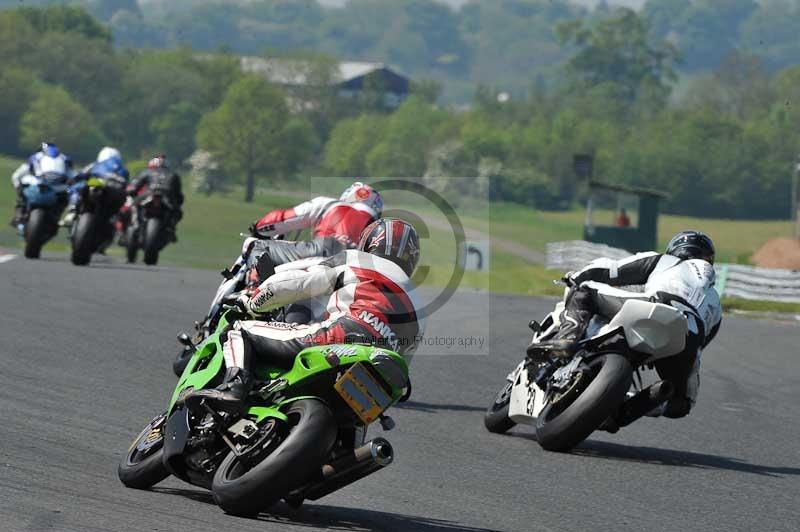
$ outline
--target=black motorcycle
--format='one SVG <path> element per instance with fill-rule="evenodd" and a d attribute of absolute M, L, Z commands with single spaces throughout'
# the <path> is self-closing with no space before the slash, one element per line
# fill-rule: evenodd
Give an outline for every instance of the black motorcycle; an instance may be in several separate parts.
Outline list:
<path fill-rule="evenodd" d="M 93 253 L 104 251 L 112 241 L 115 233 L 113 221 L 124 201 L 125 193 L 125 182 L 123 178 L 115 175 L 100 176 L 93 176 L 88 179 L 85 186 L 80 189 L 78 202 L 76 206 L 76 215 L 70 227 L 70 237 L 72 244 L 71 262 L 76 265 L 87 265 L 90 261 Z"/>
<path fill-rule="evenodd" d="M 170 222 L 170 218 L 174 209 L 165 190 L 159 187 L 153 187 L 136 197 L 131 204 L 123 239 L 126 249 L 127 261 L 135 264 L 139 249 L 143 250 L 144 264 L 153 265 L 157 264 L 160 252 L 171 240 L 172 226 Z"/>

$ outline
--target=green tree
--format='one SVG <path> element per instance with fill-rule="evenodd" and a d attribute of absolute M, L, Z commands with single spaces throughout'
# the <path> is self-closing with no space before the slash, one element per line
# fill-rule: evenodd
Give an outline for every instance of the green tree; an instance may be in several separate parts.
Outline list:
<path fill-rule="evenodd" d="M 324 160 L 326 168 L 333 174 L 339 176 L 368 176 L 366 157 L 369 152 L 380 140 L 388 120 L 385 116 L 364 114 L 356 118 L 342 120 L 337 123 L 331 134 L 325 147 Z"/>
<path fill-rule="evenodd" d="M 289 142 L 309 142 L 308 138 L 297 140 L 304 134 L 298 134 L 298 117 L 291 121 L 284 92 L 254 76 L 245 76 L 235 83 L 228 89 L 220 106 L 202 118 L 197 131 L 197 145 L 217 156 L 226 170 L 244 175 L 246 185 L 245 202 L 253 201 L 257 174 L 276 174 L 282 176 L 306 158 L 312 145 L 297 145 L 288 150 Z"/>
<path fill-rule="evenodd" d="M 88 38 L 111 41 L 111 34 L 109 30 L 95 19 L 83 8 L 74 6 L 54 5 L 43 8 L 22 7 L 18 10 L 38 33 L 74 33 L 81 34 Z"/>
<path fill-rule="evenodd" d="M 695 0 L 692 5 L 676 18 L 674 30 L 678 37 L 677 45 L 680 50 L 685 51 L 684 67 L 691 71 L 716 67 L 727 56 L 738 48 L 741 27 L 745 22 L 758 8 L 758 3 L 754 0 Z"/>
<path fill-rule="evenodd" d="M 446 114 L 415 97 L 411 97 L 390 117 L 385 131 L 380 142 L 371 149 L 367 156 L 366 162 L 369 174 L 375 176 L 420 177 L 424 174 L 427 164 L 427 156 L 430 149 L 437 141 L 437 131 L 446 118 Z"/>
<path fill-rule="evenodd" d="M 93 116 L 61 87 L 44 86 L 39 89 L 29 108 L 21 118 L 20 131 L 20 149 L 29 150 L 43 141 L 51 141 L 57 143 L 64 152 L 78 159 L 91 159 L 98 147 L 103 145 L 105 140 L 101 132 L 96 126 Z"/>
<path fill-rule="evenodd" d="M 123 66 L 116 56 L 110 43 L 103 40 L 89 38 L 79 33 L 50 32 L 38 37 L 37 50 L 31 56 L 30 64 L 40 79 L 48 83 L 61 85 L 78 101 L 100 119 L 106 119 L 115 107 L 115 102 L 121 89 L 120 82 L 123 76 Z"/>
<path fill-rule="evenodd" d="M 150 128 L 154 141 L 156 151 L 166 153 L 172 159 L 176 161 L 183 161 L 193 153 L 195 146 L 194 134 L 201 115 L 196 106 L 189 102 L 181 102 L 172 105 L 162 114 L 157 116 L 152 120 Z"/>
<path fill-rule="evenodd" d="M 665 99 L 669 91 L 669 84 L 676 79 L 674 67 L 678 52 L 667 42 L 653 44 L 650 39 L 648 22 L 631 9 L 619 9 L 610 17 L 599 21 L 593 26 L 588 26 L 581 20 L 559 24 L 557 31 L 562 43 L 575 45 L 577 52 L 567 61 L 566 68 L 574 87 L 579 91 L 604 83 L 614 84 L 621 88 L 622 95 L 629 101 L 635 101 L 643 86 L 663 91 Z"/>
<path fill-rule="evenodd" d="M 0 69 L 0 152 L 13 154 L 18 153 L 20 119 L 32 100 L 37 80 L 30 71 L 14 67 L 4 69 Z"/>

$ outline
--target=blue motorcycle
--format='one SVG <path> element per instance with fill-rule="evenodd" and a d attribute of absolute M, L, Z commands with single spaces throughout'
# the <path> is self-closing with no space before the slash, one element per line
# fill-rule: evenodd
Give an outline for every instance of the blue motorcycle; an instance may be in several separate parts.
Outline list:
<path fill-rule="evenodd" d="M 22 178 L 21 183 L 23 187 L 22 192 L 26 202 L 26 218 L 21 232 L 25 242 L 25 248 L 24 253 L 26 258 L 39 258 L 43 245 L 56 235 L 58 230 L 58 221 L 68 201 L 68 179 L 66 175 L 57 173 L 45 173 L 39 176 L 28 175 Z"/>

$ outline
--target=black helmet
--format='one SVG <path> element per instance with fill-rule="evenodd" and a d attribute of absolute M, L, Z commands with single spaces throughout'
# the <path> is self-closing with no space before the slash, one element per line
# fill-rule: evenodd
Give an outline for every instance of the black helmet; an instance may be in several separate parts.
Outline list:
<path fill-rule="evenodd" d="M 408 276 L 412 275 L 417 265 L 419 258 L 419 238 L 415 229 L 407 222 L 394 218 L 386 218 L 375 221 L 363 230 L 358 246 L 358 249 L 390 260 L 400 266 Z"/>
<path fill-rule="evenodd" d="M 668 244 L 665 253 L 683 259 L 701 259 L 713 264 L 715 259 L 715 249 L 712 240 L 704 233 L 697 231 L 688 230 L 680 232 L 673 237 Z"/>

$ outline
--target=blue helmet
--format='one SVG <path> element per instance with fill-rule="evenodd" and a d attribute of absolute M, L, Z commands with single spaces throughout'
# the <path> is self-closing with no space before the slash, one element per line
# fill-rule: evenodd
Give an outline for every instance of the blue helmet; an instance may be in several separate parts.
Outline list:
<path fill-rule="evenodd" d="M 54 143 L 48 142 L 43 142 L 41 146 L 41 152 L 50 157 L 58 157 L 60 153 L 59 149 Z"/>

